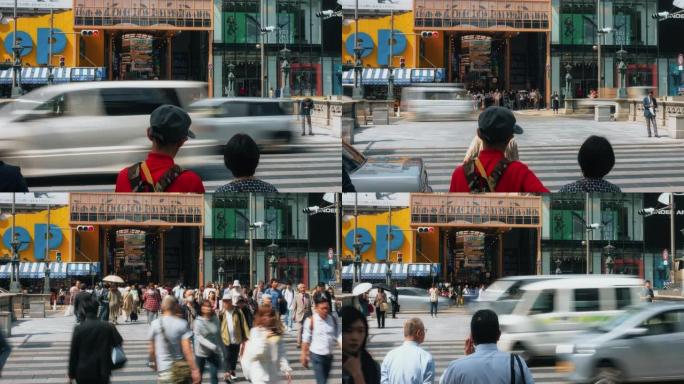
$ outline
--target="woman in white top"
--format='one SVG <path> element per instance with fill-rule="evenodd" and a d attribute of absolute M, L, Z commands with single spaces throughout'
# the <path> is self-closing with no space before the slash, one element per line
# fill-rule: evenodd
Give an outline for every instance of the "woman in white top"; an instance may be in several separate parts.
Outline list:
<path fill-rule="evenodd" d="M 282 327 L 279 326 L 275 311 L 269 306 L 261 306 L 257 312 L 254 321 L 254 326 L 250 333 L 249 339 L 241 361 L 241 365 L 246 378 L 253 384 L 278 383 L 284 381 L 283 376 L 290 384 L 292 370 L 288 363 L 282 333 Z"/>

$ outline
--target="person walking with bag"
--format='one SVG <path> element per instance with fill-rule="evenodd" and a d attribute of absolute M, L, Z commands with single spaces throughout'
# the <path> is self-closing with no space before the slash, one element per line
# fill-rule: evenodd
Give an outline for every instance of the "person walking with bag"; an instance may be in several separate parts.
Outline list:
<path fill-rule="evenodd" d="M 96 383 L 109 384 L 111 372 L 114 367 L 114 363 L 112 359 L 112 352 L 114 348 L 123 346 L 123 339 L 113 324 L 97 319 L 99 304 L 93 296 L 82 298 L 80 305 L 85 315 L 84 321 L 75 327 L 72 336 L 68 367 L 68 376 L 70 380 L 74 380 L 79 384 Z"/>
<path fill-rule="evenodd" d="M 177 302 L 173 296 L 169 295 L 161 303 L 162 316 L 152 322 L 149 337 L 150 342 L 149 351 L 151 366 L 158 374 L 158 384 L 185 384 L 190 383 L 197 384 L 201 383 L 201 377 L 194 358 L 191 342 L 192 332 L 188 327 L 186 321 L 175 316 L 179 310 Z"/>
<path fill-rule="evenodd" d="M 242 353 L 246 341 L 248 340 L 249 330 L 246 320 L 241 312 L 237 307 L 233 306 L 231 294 L 223 295 L 223 308 L 219 314 L 221 338 L 226 352 L 226 359 L 227 365 L 225 375 L 226 382 L 237 380 L 236 369 L 238 358 Z"/>
<path fill-rule="evenodd" d="M 118 324 L 118 317 L 121 310 L 122 303 L 123 301 L 122 296 L 120 292 L 115 285 L 112 285 L 109 292 L 109 321 L 116 325 Z"/>
<path fill-rule="evenodd" d="M 302 323 L 306 317 L 310 315 L 312 311 L 311 299 L 309 294 L 306 290 L 306 286 L 301 282 L 297 287 L 298 292 L 295 295 L 292 311 L 293 315 L 293 320 L 296 326 L 297 338 L 297 348 L 301 348 L 302 332 Z"/>
<path fill-rule="evenodd" d="M 195 361 L 200 371 L 200 376 L 203 376 L 206 366 L 209 370 L 210 384 L 218 384 L 218 371 L 222 364 L 223 359 L 221 346 L 220 325 L 219 321 L 211 305 L 208 301 L 203 301 L 200 308 L 201 316 L 196 318 L 193 325 Z"/>
<path fill-rule="evenodd" d="M 277 312 L 270 307 L 266 306 L 261 306 L 257 312 L 254 322 L 254 327 L 250 332 L 249 340 L 246 345 L 244 353 L 241 361 L 241 365 L 246 378 L 253 384 L 258 384 L 277 383 L 282 382 L 281 377 L 284 376 L 290 384 L 292 377 L 292 369 L 288 363 L 283 338 L 282 329 L 276 316 Z"/>
<path fill-rule="evenodd" d="M 385 328 L 385 320 L 387 311 L 389 308 L 386 295 L 383 289 L 379 287 L 377 295 L 374 302 L 374 305 L 376 309 L 376 314 L 378 326 L 379 329 Z"/>
<path fill-rule="evenodd" d="M 332 366 L 333 358 L 337 353 L 337 348 L 342 345 L 342 338 L 341 327 L 336 316 L 330 314 L 330 305 L 326 297 L 322 293 L 318 293 L 313 297 L 315 312 L 303 323 L 303 340 L 300 361 L 304 368 L 308 368 L 310 362 L 314 372 L 317 384 L 326 384 L 328 380 Z"/>

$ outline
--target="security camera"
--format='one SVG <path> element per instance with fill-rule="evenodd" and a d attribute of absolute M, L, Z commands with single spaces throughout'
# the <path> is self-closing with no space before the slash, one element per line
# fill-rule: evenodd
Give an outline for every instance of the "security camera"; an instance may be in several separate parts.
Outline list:
<path fill-rule="evenodd" d="M 273 26 L 267 26 L 262 28 L 261 27 L 261 32 L 264 33 L 269 33 L 274 31 L 275 29 L 275 27 Z"/>
<path fill-rule="evenodd" d="M 254 228 L 259 228 L 263 227 L 264 223 L 265 222 L 256 222 L 252 224 Z"/>
<path fill-rule="evenodd" d="M 599 223 L 593 223 L 588 226 L 592 229 L 597 229 L 601 226 L 600 225 Z"/>

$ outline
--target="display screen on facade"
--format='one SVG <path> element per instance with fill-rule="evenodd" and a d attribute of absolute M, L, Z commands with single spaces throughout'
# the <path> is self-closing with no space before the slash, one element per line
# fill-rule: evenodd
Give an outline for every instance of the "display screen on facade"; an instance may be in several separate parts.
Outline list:
<path fill-rule="evenodd" d="M 467 0 L 455 2 L 451 0 L 414 0 L 414 9 L 415 27 L 420 29 L 435 28 L 444 28 L 452 30 L 479 30 L 494 29 L 498 30 L 539 31 L 550 31 L 551 5 L 549 0 L 527 0 L 516 2 L 511 2 L 507 0 L 492 0 L 485 2 L 477 0 Z"/>
<path fill-rule="evenodd" d="M 133 225 L 202 226 L 204 222 L 204 203 L 202 195 L 180 194 L 143 194 L 99 193 L 70 193 L 70 225 L 86 224 Z"/>
<path fill-rule="evenodd" d="M 207 0 L 93 0 L 78 0 L 74 1 L 75 28 L 96 27 L 104 27 L 121 28 L 126 26 L 135 27 L 147 27 L 152 29 L 177 28 L 197 30 L 211 30 L 212 24 L 213 1 Z"/>
<path fill-rule="evenodd" d="M 256 43 L 260 42 L 260 17 L 258 13 L 236 12 L 223 12 L 224 41 L 235 44 Z M 277 13 L 278 19 L 278 28 L 274 35 L 274 39 L 277 44 L 293 44 L 296 26 L 294 13 Z"/>
<path fill-rule="evenodd" d="M 453 194 L 411 194 L 411 226 L 440 224 L 450 226 L 523 227 L 541 227 L 541 197 L 535 196 L 525 196 L 501 194 L 483 195 Z"/>

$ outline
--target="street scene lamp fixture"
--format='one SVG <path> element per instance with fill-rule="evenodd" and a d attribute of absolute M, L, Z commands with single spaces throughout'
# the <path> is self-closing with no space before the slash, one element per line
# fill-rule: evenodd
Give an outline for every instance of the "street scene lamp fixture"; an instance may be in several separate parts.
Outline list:
<path fill-rule="evenodd" d="M 235 65 L 231 63 L 227 66 L 229 71 L 228 75 L 227 96 L 230 97 L 235 97 L 235 75 L 234 73 Z"/>
<path fill-rule="evenodd" d="M 268 246 L 267 247 L 267 254 L 269 254 L 270 255 L 269 260 L 269 264 L 271 268 L 271 278 L 274 279 L 272 278 L 278 279 L 277 274 L 278 258 L 277 254 L 279 249 L 279 246 L 273 242 Z"/>
<path fill-rule="evenodd" d="M 281 68 L 282 73 L 281 98 L 290 98 L 290 82 L 289 78 L 290 74 L 290 65 L 289 60 L 291 55 L 291 51 L 285 47 L 280 51 L 280 55 L 282 59 Z"/>

